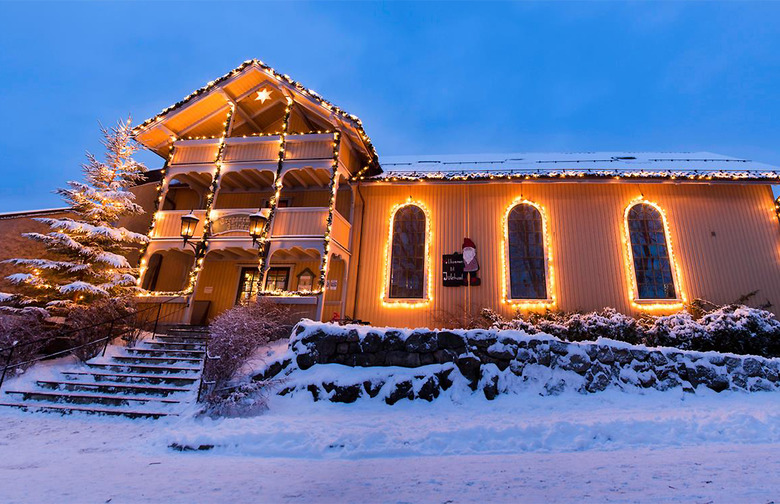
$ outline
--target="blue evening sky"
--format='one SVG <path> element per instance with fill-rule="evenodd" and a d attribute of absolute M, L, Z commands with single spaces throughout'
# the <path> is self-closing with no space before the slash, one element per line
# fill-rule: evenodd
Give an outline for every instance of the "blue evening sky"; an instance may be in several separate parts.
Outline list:
<path fill-rule="evenodd" d="M 97 121 L 109 124 L 131 112 L 138 123 L 249 58 L 258 58 L 307 85 L 361 119 L 381 155 L 596 150 L 705 150 L 780 165 L 780 3 L 659 3 L 559 2 L 537 3 L 304 3 L 17 2 L 0 4 L 0 151 L 1 156 L 0 212 L 62 205 L 52 190 L 79 176 L 85 150 L 100 152 Z M 148 153 L 140 157 L 153 169 L 162 165 L 162 160 Z"/>

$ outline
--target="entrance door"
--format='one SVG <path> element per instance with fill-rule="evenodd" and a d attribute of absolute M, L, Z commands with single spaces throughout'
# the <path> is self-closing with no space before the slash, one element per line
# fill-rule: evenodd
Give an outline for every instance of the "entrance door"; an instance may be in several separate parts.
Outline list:
<path fill-rule="evenodd" d="M 242 303 L 255 300 L 260 289 L 261 276 L 258 267 L 245 267 L 241 269 L 239 287 L 236 300 L 236 304 Z"/>

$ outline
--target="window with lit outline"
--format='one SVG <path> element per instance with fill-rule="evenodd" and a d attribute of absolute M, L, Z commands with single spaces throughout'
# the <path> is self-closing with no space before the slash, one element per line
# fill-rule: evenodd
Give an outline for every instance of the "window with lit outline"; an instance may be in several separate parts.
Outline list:
<path fill-rule="evenodd" d="M 549 308 L 555 305 L 553 257 L 548 228 L 548 221 L 545 208 L 537 203 L 518 197 L 506 209 L 502 223 L 503 249 L 502 285 L 503 301 L 519 309 L 530 309 Z"/>
<path fill-rule="evenodd" d="M 405 202 L 394 207 L 390 213 L 389 226 L 385 258 L 385 280 L 381 297 L 383 306 L 415 308 L 429 305 L 432 300 L 432 285 L 429 249 L 431 241 L 431 226 L 429 213 L 425 205 L 410 198 Z"/>
<path fill-rule="evenodd" d="M 633 307 L 642 310 L 665 310 L 682 309 L 686 300 L 680 281 L 681 276 L 679 266 L 675 260 L 670 231 L 666 214 L 660 206 L 643 198 L 639 198 L 632 201 L 626 208 L 624 214 L 624 231 L 623 242 L 626 252 L 625 258 L 627 274 L 629 278 L 630 299 Z"/>

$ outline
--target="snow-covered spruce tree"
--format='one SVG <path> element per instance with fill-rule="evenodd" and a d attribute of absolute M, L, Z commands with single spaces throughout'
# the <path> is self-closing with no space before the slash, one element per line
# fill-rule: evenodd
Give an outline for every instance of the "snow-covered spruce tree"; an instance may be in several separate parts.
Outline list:
<path fill-rule="evenodd" d="M 68 187 L 56 190 L 68 204 L 76 218 L 36 218 L 51 228 L 47 234 L 33 232 L 22 235 L 45 245 L 48 258 L 16 258 L 5 261 L 22 267 L 25 271 L 7 277 L 20 291 L 14 294 L 0 293 L 0 302 L 11 302 L 17 308 L 38 306 L 59 314 L 74 305 L 89 303 L 97 298 L 113 298 L 131 294 L 135 289 L 137 272 L 126 259 L 125 254 L 149 239 L 145 236 L 115 225 L 120 218 L 143 213 L 141 206 L 135 203 L 135 196 L 129 189 L 143 179 L 146 167 L 131 157 L 139 148 L 132 139 L 130 118 L 109 129 L 100 126 L 106 151 L 104 161 L 99 161 L 92 153 L 87 153 L 87 162 L 83 164 L 84 182 L 68 181 Z"/>

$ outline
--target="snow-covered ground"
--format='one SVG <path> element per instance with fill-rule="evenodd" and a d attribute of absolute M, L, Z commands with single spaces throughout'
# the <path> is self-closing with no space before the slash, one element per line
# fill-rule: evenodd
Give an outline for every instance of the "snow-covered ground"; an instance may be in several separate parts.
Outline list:
<path fill-rule="evenodd" d="M 587 395 L 566 392 L 558 396 L 541 397 L 531 393 L 502 396 L 491 402 L 478 395 L 444 395 L 432 403 L 402 401 L 392 407 L 371 399 L 352 404 L 316 403 L 304 397 L 273 397 L 266 415 L 245 419 L 201 419 L 133 420 L 74 415 L 65 417 L 0 409 L 0 502 L 102 502 L 121 503 L 166 502 L 339 502 L 450 502 L 727 502 L 764 503 L 780 500 L 780 396 L 776 393 L 707 393 L 692 395 L 680 391 L 633 393 L 610 391 Z M 168 448 L 170 444 L 216 445 L 209 451 L 181 452 Z"/>

